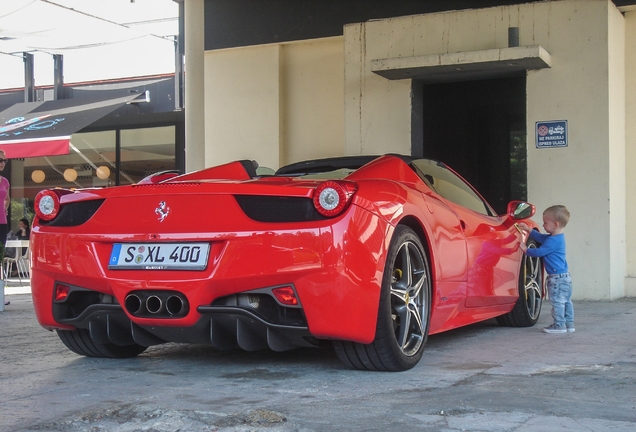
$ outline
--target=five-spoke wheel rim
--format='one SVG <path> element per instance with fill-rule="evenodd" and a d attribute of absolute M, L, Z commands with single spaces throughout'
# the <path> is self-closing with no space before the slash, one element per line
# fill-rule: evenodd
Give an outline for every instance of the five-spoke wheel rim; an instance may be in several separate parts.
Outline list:
<path fill-rule="evenodd" d="M 416 354 L 426 339 L 429 308 L 428 308 L 430 285 L 427 263 L 418 246 L 410 241 L 406 241 L 399 246 L 393 267 L 391 286 L 391 314 L 396 340 L 401 351 L 408 357 Z"/>
<path fill-rule="evenodd" d="M 532 320 L 536 320 L 540 314 L 542 298 L 542 270 L 540 258 L 524 255 L 522 268 L 524 277 L 524 291 L 527 309 L 529 316 Z M 537 247 L 532 244 L 528 246 L 531 248 Z"/>

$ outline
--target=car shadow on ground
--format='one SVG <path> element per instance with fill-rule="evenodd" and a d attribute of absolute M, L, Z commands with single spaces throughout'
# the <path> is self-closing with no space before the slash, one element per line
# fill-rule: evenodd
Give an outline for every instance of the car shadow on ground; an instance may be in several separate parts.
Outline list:
<path fill-rule="evenodd" d="M 179 364 L 179 375 L 189 369 L 193 370 L 223 366 L 264 369 L 271 368 L 318 368 L 324 370 L 350 370 L 339 360 L 330 343 L 326 342 L 324 346 L 315 348 L 305 347 L 282 352 L 277 352 L 267 349 L 249 352 L 239 349 L 219 350 L 209 345 L 180 343 L 167 343 L 149 347 L 145 352 L 134 358 L 114 360 L 79 356 L 68 366 L 75 367 L 84 367 L 89 366 L 110 368 L 109 366 L 136 370 L 140 371 L 149 370 L 154 373 L 171 375 L 170 364 Z M 499 326 L 494 319 L 429 336 L 424 353 L 428 350 L 435 350 L 464 342 L 490 331 L 508 331 L 512 329 Z M 264 377 L 262 371 L 258 375 Z"/>
<path fill-rule="evenodd" d="M 267 349 L 250 352 L 238 349 L 230 350 L 219 350 L 207 345 L 169 343 L 151 347 L 139 357 L 161 358 L 165 360 L 183 360 L 195 363 L 216 363 L 248 366 L 284 365 L 318 367 L 326 369 L 347 369 L 339 360 L 330 343 L 326 342 L 323 347 L 309 348 L 298 348 L 287 351 L 277 352 Z M 476 337 L 489 330 L 498 330 L 505 331 L 510 329 L 499 325 L 494 319 L 430 336 L 429 336 L 424 355 L 426 355 L 426 349 L 440 348 L 449 343 L 460 343 L 468 338 Z"/>

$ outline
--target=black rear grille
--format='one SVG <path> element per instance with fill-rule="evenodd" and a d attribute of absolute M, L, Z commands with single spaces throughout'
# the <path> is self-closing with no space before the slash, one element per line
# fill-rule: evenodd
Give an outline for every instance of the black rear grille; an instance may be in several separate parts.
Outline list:
<path fill-rule="evenodd" d="M 101 307 L 107 307 L 116 310 L 122 310 L 114 298 L 115 297 L 81 287 L 63 284 L 69 288 L 68 296 L 63 301 L 53 301 L 52 307 L 52 311 L 54 319 L 59 322 L 71 321 L 78 318 L 90 308 Z"/>
<path fill-rule="evenodd" d="M 216 299 L 211 305 L 212 307 L 217 306 L 230 306 L 250 311 L 258 315 L 266 321 L 273 324 L 292 326 L 308 326 L 303 311 L 299 308 L 284 307 L 279 304 L 268 294 L 252 293 L 245 293 L 243 294 L 232 295 Z"/>
<path fill-rule="evenodd" d="M 40 225 L 53 226 L 75 226 L 83 224 L 91 218 L 102 204 L 104 200 L 100 199 L 63 204 L 57 217 L 50 221 L 40 220 Z"/>
<path fill-rule="evenodd" d="M 243 211 L 249 218 L 259 222 L 297 222 L 323 220 L 325 218 L 317 212 L 311 199 L 300 197 L 253 196 L 251 195 L 238 195 L 234 197 Z"/>

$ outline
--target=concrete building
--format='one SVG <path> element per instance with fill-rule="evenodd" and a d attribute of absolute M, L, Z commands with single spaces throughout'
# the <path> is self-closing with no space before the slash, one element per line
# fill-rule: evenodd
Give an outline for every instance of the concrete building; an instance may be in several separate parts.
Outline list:
<path fill-rule="evenodd" d="M 479 189 L 499 212 L 509 199 L 526 198 L 538 207 L 537 222 L 544 207 L 558 203 L 568 206 L 573 217 L 566 230 L 575 299 L 613 299 L 636 294 L 636 1 L 574 0 L 528 2 L 478 1 L 310 1 L 185 0 L 186 82 L 186 167 L 188 171 L 237 159 L 250 158 L 272 168 L 305 159 L 343 155 L 397 153 L 431 157 L 445 161 Z"/>

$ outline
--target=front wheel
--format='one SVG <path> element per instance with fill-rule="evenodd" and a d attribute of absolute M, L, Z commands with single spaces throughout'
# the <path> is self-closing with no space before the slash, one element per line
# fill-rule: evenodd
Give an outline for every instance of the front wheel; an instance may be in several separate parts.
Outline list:
<path fill-rule="evenodd" d="M 497 317 L 497 320 L 500 325 L 512 327 L 530 327 L 535 325 L 539 318 L 543 297 L 542 293 L 543 281 L 543 266 L 540 258 L 536 257 L 531 257 L 524 254 L 522 260 L 519 278 L 519 297 L 512 311 L 507 314 Z M 536 248 L 538 244 L 531 239 L 528 243 L 528 248 Z"/>
<path fill-rule="evenodd" d="M 89 357 L 108 358 L 127 358 L 134 357 L 145 351 L 147 347 L 135 344 L 122 346 L 109 343 L 98 343 L 92 339 L 88 330 L 84 329 L 77 329 L 75 330 L 57 330 L 58 337 L 64 343 L 66 347 L 77 354 Z"/>
<path fill-rule="evenodd" d="M 364 370 L 387 371 L 403 371 L 414 367 L 421 359 L 428 334 L 430 319 L 431 280 L 429 266 L 425 250 L 419 238 L 412 229 L 401 225 L 396 228 L 390 244 L 382 282 L 375 340 L 369 344 L 363 344 L 345 341 L 334 341 L 335 351 L 343 363 L 352 368 Z"/>

